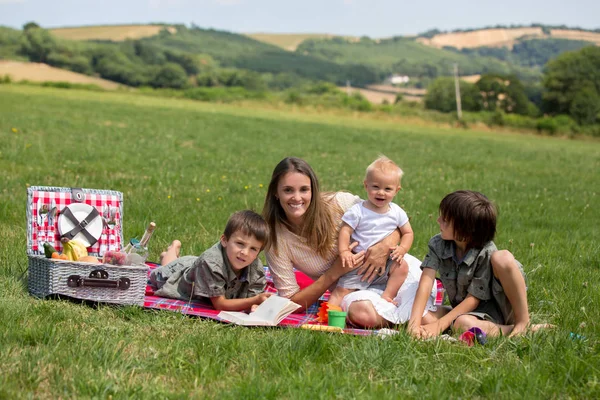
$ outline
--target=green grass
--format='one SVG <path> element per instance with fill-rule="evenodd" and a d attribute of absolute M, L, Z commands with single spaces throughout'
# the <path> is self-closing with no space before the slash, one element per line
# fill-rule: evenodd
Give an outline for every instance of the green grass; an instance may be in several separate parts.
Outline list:
<path fill-rule="evenodd" d="M 600 261 L 599 230 L 600 144 L 596 141 L 573 141 L 529 135 L 438 129 L 342 116 L 295 113 L 111 93 L 6 85 L 0 87 L 0 183 L 2 188 L 0 210 L 0 398 L 355 398 L 442 398 L 453 397 L 536 398 L 560 397 L 597 398 L 600 394 L 600 363 L 598 339 Z M 51 185 L 121 190 L 125 197 L 125 237 L 139 236 L 150 219 L 159 226 L 150 244 L 153 260 L 173 237 L 182 240 L 185 253 L 197 254 L 216 241 L 229 214 L 241 208 L 261 209 L 272 168 L 287 155 L 303 157 L 314 167 L 325 190 L 345 189 L 363 195 L 361 184 L 364 169 L 381 151 L 398 162 L 406 173 L 397 201 L 408 211 L 416 237 L 411 253 L 422 259 L 426 252 L 428 239 L 438 231 L 435 220 L 440 199 L 451 190 L 466 188 L 483 191 L 500 206 L 498 247 L 511 249 L 527 271 L 532 321 L 557 323 L 558 329 L 516 339 L 493 339 L 484 347 L 469 348 L 446 342 L 416 342 L 403 333 L 387 339 L 338 335 L 292 329 L 257 329 L 229 326 L 168 312 L 102 305 L 96 308 L 67 301 L 40 300 L 29 297 L 26 287 L 26 185 Z M 582 341 L 569 338 L 570 331 L 586 336 Z"/>

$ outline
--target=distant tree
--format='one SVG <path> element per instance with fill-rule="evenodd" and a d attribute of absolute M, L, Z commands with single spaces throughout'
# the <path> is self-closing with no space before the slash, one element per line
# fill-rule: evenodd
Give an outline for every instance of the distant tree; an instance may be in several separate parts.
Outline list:
<path fill-rule="evenodd" d="M 573 99 L 569 109 L 571 117 L 581 125 L 590 125 L 599 122 L 600 104 L 600 96 L 592 87 L 584 87 L 583 89 L 579 90 Z"/>
<path fill-rule="evenodd" d="M 141 40 L 132 41 L 132 45 L 136 56 L 140 58 L 145 64 L 157 65 L 161 65 L 167 62 L 165 55 L 159 48 L 153 45 Z"/>
<path fill-rule="evenodd" d="M 198 74 L 201 70 L 211 68 L 204 65 L 209 64 L 199 55 L 167 50 L 164 54 L 167 61 L 172 62 L 178 64 L 183 67 L 188 75 L 194 75 Z"/>
<path fill-rule="evenodd" d="M 29 22 L 23 25 L 23 31 L 28 31 L 26 30 L 40 28 L 40 25 L 32 21 L 33 22 Z"/>
<path fill-rule="evenodd" d="M 20 52 L 28 57 L 30 61 L 35 62 L 46 63 L 49 55 L 51 53 L 57 49 L 57 44 L 54 38 L 47 30 L 39 28 L 31 28 L 26 30 L 25 30 L 20 42 Z"/>
<path fill-rule="evenodd" d="M 188 77 L 184 69 L 180 65 L 173 63 L 167 63 L 160 67 L 159 67 L 153 79 L 149 82 L 151 86 L 158 88 L 168 88 L 181 89 L 188 86 Z"/>
<path fill-rule="evenodd" d="M 92 72 L 90 61 L 88 58 L 82 55 L 70 55 L 63 53 L 56 52 L 52 52 L 48 55 L 47 60 L 48 64 L 53 66 L 59 68 L 70 70 L 76 72 L 86 74 L 91 74 Z"/>
<path fill-rule="evenodd" d="M 456 110 L 455 84 L 453 77 L 439 77 L 429 85 L 424 101 L 426 108 L 446 112 L 451 112 Z M 462 109 L 466 111 L 480 111 L 482 108 L 482 99 L 478 89 L 475 85 L 461 80 L 460 85 Z"/>
<path fill-rule="evenodd" d="M 202 87 L 212 87 L 219 86 L 219 80 L 217 74 L 213 71 L 207 71 L 196 76 L 196 85 Z"/>
<path fill-rule="evenodd" d="M 115 48 L 104 48 L 97 51 L 92 54 L 91 61 L 95 72 L 99 74 L 102 78 L 115 81 L 123 84 L 136 87 L 147 84 L 152 71 L 144 66 L 139 64 L 133 63 L 124 53 L 120 52 Z"/>
<path fill-rule="evenodd" d="M 482 95 L 482 105 L 484 110 L 491 111 L 501 110 L 507 113 L 514 113 L 523 115 L 536 114 L 535 107 L 529 100 L 525 92 L 525 87 L 517 77 L 513 75 L 485 74 L 480 77 L 476 85 Z"/>
<path fill-rule="evenodd" d="M 594 120 L 594 110 L 597 110 L 600 93 L 600 47 L 592 46 L 577 51 L 564 53 L 547 64 L 543 82 L 545 90 L 542 95 L 543 107 L 544 112 L 555 115 L 560 114 L 570 115 L 581 124 L 590 123 Z"/>
<path fill-rule="evenodd" d="M 438 29 L 431 29 L 427 31 L 419 34 L 418 35 L 419 37 L 430 38 L 434 37 L 436 35 L 443 33 L 443 32 Z"/>

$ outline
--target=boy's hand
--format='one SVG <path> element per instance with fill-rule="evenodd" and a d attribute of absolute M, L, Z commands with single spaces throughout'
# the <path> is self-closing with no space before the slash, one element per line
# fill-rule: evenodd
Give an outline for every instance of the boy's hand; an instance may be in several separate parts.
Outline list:
<path fill-rule="evenodd" d="M 440 327 L 438 322 L 434 322 L 426 325 L 423 325 L 420 327 L 420 331 L 417 337 L 424 339 L 436 337 L 440 335 L 441 331 Z"/>
<path fill-rule="evenodd" d="M 271 296 L 274 294 L 272 293 L 262 293 L 260 294 L 255 296 L 256 298 L 255 305 L 257 306 L 259 305 Z"/>
<path fill-rule="evenodd" d="M 343 268 L 350 268 L 354 267 L 354 254 L 349 250 L 344 250 L 344 251 L 340 253 L 340 256 L 342 263 Z"/>
<path fill-rule="evenodd" d="M 407 332 L 413 337 L 417 338 L 421 337 L 419 335 L 421 330 L 421 326 L 417 324 L 413 323 L 412 324 L 409 320 L 409 323 L 407 327 Z"/>

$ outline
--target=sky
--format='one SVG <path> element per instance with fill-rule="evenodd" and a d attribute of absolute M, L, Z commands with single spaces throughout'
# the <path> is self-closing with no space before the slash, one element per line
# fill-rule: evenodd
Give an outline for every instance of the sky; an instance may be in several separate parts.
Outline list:
<path fill-rule="evenodd" d="M 132 23 L 144 24 L 153 22 L 194 24 L 202 28 L 210 28 L 240 33 L 326 33 L 339 35 L 366 36 L 374 38 L 417 34 L 435 28 L 443 31 L 456 29 L 479 28 L 484 26 L 541 23 L 548 25 L 564 25 L 589 29 L 600 29 L 600 0 L 594 0 L 452 0 L 304 0 L 300 1 L 292 0 L 0 0 L 0 25 L 21 28 L 25 23 L 33 21 L 46 28 L 71 26 L 127 24 Z"/>

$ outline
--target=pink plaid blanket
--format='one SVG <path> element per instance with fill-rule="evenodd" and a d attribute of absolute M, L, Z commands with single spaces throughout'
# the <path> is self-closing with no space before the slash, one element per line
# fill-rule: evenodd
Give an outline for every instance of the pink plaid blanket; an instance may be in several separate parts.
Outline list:
<path fill-rule="evenodd" d="M 184 314 L 207 318 L 223 322 L 218 316 L 219 312 L 210 305 L 196 301 L 185 302 L 185 301 L 154 296 L 152 289 L 148 284 L 145 295 L 144 308 L 167 310 Z M 314 324 L 319 325 L 317 318 L 318 307 L 314 305 L 305 312 L 301 313 L 292 313 L 281 322 L 278 326 L 287 327 L 293 327 L 297 328 L 304 324 Z M 346 328 L 343 332 L 358 335 L 368 336 L 376 333 L 378 331 L 352 328 Z M 310 284 L 312 280 L 300 271 L 296 271 L 297 280 L 300 286 L 304 287 Z M 273 285 L 269 270 L 265 266 L 265 272 L 267 280 L 267 287 L 266 291 L 270 293 L 278 293 Z M 329 292 L 326 292 L 319 300 L 319 302 L 328 300 Z M 151 270 L 157 267 L 157 264 L 147 263 Z"/>
<path fill-rule="evenodd" d="M 218 317 L 219 311 L 214 309 L 211 305 L 196 301 L 185 302 L 185 301 L 154 296 L 152 288 L 147 284 L 144 308 L 167 310 L 189 315 L 213 319 L 218 321 L 225 322 Z M 321 325 L 317 319 L 318 304 L 315 304 L 303 313 L 292 313 L 281 322 L 278 326 L 287 327 L 293 327 L 297 328 L 304 324 Z M 345 328 L 344 333 L 365 336 L 377 334 L 379 330 L 370 330 L 354 328 Z M 298 284 L 302 289 L 312 283 L 312 279 L 299 271 L 295 271 Z M 268 269 L 265 265 L 265 273 L 267 281 L 267 285 L 266 292 L 273 293 L 277 293 Z M 443 300 L 443 288 L 440 281 L 436 280 L 438 287 L 438 297 L 435 304 L 441 305 Z M 318 301 L 319 305 L 322 301 L 327 301 L 329 297 L 328 290 Z M 149 272 L 159 265 L 152 263 L 147 263 L 150 268 Z"/>

